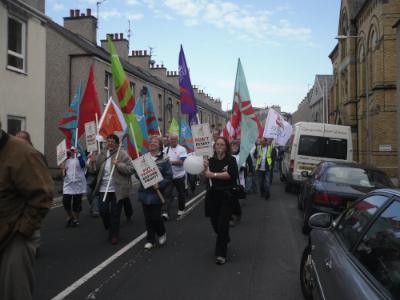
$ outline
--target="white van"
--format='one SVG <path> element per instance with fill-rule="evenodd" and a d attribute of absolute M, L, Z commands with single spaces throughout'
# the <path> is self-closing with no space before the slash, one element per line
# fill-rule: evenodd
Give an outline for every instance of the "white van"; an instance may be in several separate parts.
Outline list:
<path fill-rule="evenodd" d="M 299 122 L 294 125 L 293 133 L 286 146 L 284 156 L 282 163 L 282 175 L 287 184 L 286 190 L 290 189 L 291 185 L 296 185 L 301 183 L 305 178 L 301 176 L 301 171 L 307 171 L 311 172 L 317 164 L 323 160 L 334 161 L 353 161 L 353 152 L 351 130 L 350 126 L 345 126 L 319 123 L 303 122 Z"/>

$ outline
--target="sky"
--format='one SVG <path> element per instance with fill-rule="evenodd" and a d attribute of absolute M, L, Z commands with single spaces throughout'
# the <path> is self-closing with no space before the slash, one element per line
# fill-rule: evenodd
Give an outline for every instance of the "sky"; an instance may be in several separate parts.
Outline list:
<path fill-rule="evenodd" d="M 223 110 L 231 109 L 238 57 L 240 58 L 245 74 L 253 107 L 262 107 L 280 105 L 282 111 L 293 113 L 314 82 L 315 74 L 332 74 L 332 66 L 328 56 L 335 46 L 339 19 L 340 0 L 167 0 L 103 0 L 99 7 L 99 26 L 97 35 L 98 41 L 105 38 L 107 33 L 123 33 L 127 37 L 129 20 L 131 25 L 130 50 L 148 50 L 153 47 L 153 58 L 157 64 L 163 64 L 170 71 L 177 71 L 179 50 L 181 43 L 184 49 L 192 84 L 197 86 L 212 97 L 221 99 Z M 92 8 L 92 15 L 96 16 L 96 3 L 102 0 L 46 0 L 46 14 L 56 22 L 62 25 L 64 17 L 69 16 L 69 9 L 79 9 L 85 13 L 87 8 Z"/>

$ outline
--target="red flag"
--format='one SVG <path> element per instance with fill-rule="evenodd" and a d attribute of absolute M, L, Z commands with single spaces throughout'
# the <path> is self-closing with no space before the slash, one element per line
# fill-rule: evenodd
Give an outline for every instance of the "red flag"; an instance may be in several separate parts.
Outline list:
<path fill-rule="evenodd" d="M 87 82 L 85 90 L 81 101 L 79 113 L 79 118 L 78 131 L 79 137 L 84 133 L 85 129 L 85 123 L 97 120 L 96 119 L 96 113 L 98 118 L 100 118 L 101 112 L 98 97 L 95 86 L 93 69 L 93 65 L 91 65 Z"/>

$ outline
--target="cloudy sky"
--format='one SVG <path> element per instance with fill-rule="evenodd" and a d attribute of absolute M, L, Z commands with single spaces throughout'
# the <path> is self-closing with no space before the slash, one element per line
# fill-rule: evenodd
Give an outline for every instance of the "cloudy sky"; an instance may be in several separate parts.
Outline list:
<path fill-rule="evenodd" d="M 99 23 L 98 40 L 104 39 L 107 33 L 128 33 L 128 19 L 131 23 L 132 35 L 130 41 L 130 50 L 147 50 L 152 47 L 155 60 L 158 65 L 162 63 L 171 71 L 177 71 L 178 65 L 179 45 L 183 45 L 193 84 L 197 85 L 207 93 L 222 100 L 224 109 L 231 107 L 237 63 L 239 57 L 244 69 L 253 106 L 263 107 L 279 104 L 284 112 L 294 112 L 312 84 L 316 74 L 332 74 L 332 67 L 328 56 L 336 44 L 336 39 L 340 5 L 338 0 L 164 0 L 103 0 L 99 8 Z M 60 25 L 63 21 L 62 17 L 69 16 L 69 9 L 82 9 L 90 8 L 96 16 L 96 0 L 46 0 L 46 14 Z"/>

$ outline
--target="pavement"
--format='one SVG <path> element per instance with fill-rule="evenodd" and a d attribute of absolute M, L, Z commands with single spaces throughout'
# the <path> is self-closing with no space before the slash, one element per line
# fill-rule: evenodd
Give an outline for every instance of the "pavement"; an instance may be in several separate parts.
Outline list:
<path fill-rule="evenodd" d="M 81 217 L 81 225 L 77 228 L 65 228 L 64 221 L 65 214 L 61 208 L 53 209 L 46 220 L 42 233 L 42 243 L 40 255 L 36 264 L 36 282 L 34 299 L 222 299 L 302 299 L 299 277 L 300 256 L 307 240 L 306 236 L 301 234 L 301 214 L 297 209 L 296 195 L 285 193 L 283 185 L 278 181 L 272 187 L 271 198 L 267 201 L 257 195 L 250 195 L 242 202 L 243 216 L 239 224 L 231 229 L 231 241 L 228 251 L 228 263 L 222 266 L 216 266 L 213 254 L 215 239 L 209 220 L 205 218 L 202 191 L 198 191 L 199 196 L 191 201 L 187 214 L 181 218 L 176 218 L 166 223 L 167 231 L 167 244 L 150 250 L 143 249 L 145 228 L 140 204 L 134 203 L 134 216 L 132 222 L 127 222 L 122 216 L 121 239 L 120 245 L 112 246 L 107 241 L 107 235 L 102 226 L 100 220 L 90 217 L 87 205 Z M 176 206 L 172 210 L 176 214 Z"/>

